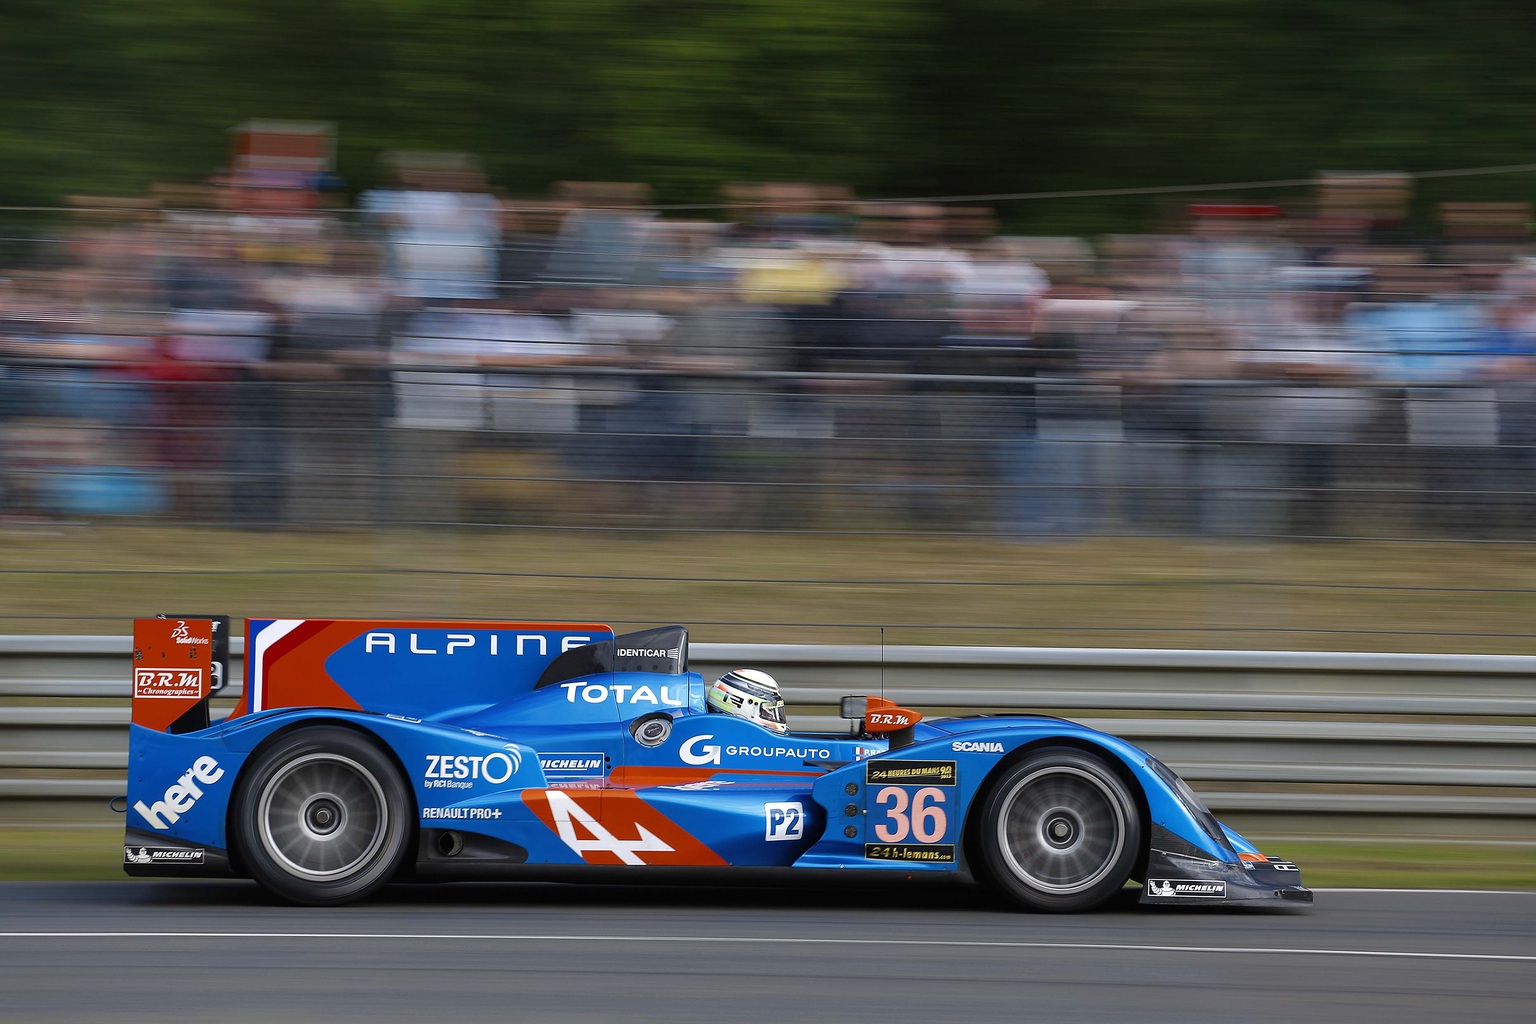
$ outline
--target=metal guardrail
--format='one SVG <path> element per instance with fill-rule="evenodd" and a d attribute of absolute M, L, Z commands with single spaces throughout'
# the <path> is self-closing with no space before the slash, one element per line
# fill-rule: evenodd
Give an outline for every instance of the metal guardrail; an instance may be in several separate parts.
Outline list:
<path fill-rule="evenodd" d="M 708 676 L 742 664 L 766 668 L 784 684 L 795 728 L 835 730 L 844 726 L 831 712 L 841 694 L 882 692 L 908 706 L 940 713 L 1059 711 L 1148 747 L 1192 782 L 1218 812 L 1500 818 L 1536 818 L 1536 657 L 1504 656 L 909 646 L 750 645 L 697 643 L 692 646 L 692 667 Z M 0 799 L 100 799 L 122 793 L 126 758 L 129 637 L 0 637 Z M 220 700 L 227 704 L 238 694 L 243 642 L 235 638 L 233 684 Z"/>

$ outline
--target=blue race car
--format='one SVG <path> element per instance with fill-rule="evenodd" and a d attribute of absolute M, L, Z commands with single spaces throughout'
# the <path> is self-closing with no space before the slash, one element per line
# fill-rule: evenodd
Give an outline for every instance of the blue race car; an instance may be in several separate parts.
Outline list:
<path fill-rule="evenodd" d="M 228 717 L 210 722 L 210 699 L 222 683 L 227 620 L 187 617 L 136 620 L 125 869 L 130 875 L 250 877 L 282 900 L 313 906 L 362 900 L 388 881 L 598 877 L 603 866 L 643 877 L 643 867 L 855 870 L 901 876 L 960 874 L 988 884 L 1020 908 L 1064 912 L 1094 908 L 1136 879 L 1142 904 L 1305 904 L 1313 901 L 1294 864 L 1265 856 L 1213 816 L 1184 782 L 1153 756 L 1124 740 L 1055 717 L 1025 716 L 929 719 L 876 697 L 845 698 L 846 734 L 790 733 L 777 686 L 767 673 L 737 669 L 712 682 L 689 670 L 687 630 L 670 626 L 620 636 L 598 624 L 249 619 L 244 692 Z"/>

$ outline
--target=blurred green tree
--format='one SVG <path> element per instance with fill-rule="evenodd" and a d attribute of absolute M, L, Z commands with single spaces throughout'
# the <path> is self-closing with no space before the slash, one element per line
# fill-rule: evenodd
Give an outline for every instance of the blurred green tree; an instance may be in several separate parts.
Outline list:
<path fill-rule="evenodd" d="M 1536 72 L 1527 54 L 1536 35 L 1536 8 L 1519 0 L 1355 0 L 1347 5 L 1316 0 L 841 0 L 520 0 L 120 0 L 9 0 L 0 12 L 0 204 L 48 203 L 71 191 L 135 191 L 153 180 L 198 178 L 223 164 L 227 128 L 253 116 L 337 121 L 342 173 L 355 188 L 373 184 L 385 148 L 449 148 L 481 154 L 495 179 L 516 191 L 537 191 L 556 178 L 647 180 L 669 200 L 711 202 L 720 182 L 742 178 L 846 181 L 867 194 L 982 193 L 1303 176 L 1320 167 L 1410 169 L 1525 162 L 1533 155 L 1522 116 L 1536 98 Z M 1144 198 L 1042 206 L 1018 215 L 1035 227 L 1125 226 L 1149 206 Z M 1430 193 L 1497 197 L 1528 194 L 1530 178 L 1430 185 Z"/>

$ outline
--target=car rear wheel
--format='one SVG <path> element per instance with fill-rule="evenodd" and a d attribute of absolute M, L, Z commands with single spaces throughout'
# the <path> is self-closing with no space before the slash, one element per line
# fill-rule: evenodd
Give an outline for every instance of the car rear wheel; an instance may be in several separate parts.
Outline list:
<path fill-rule="evenodd" d="M 1084 911 L 1104 902 L 1124 885 L 1136 861 L 1141 841 L 1141 824 L 1134 799 L 1123 780 L 1101 759 L 1070 747 L 1039 750 L 1007 771 L 992 790 L 984 806 L 980 840 L 986 866 L 998 891 L 1030 909 L 1055 912 Z"/>
<path fill-rule="evenodd" d="M 236 804 L 238 848 L 257 883 L 286 900 L 305 905 L 335 905 L 364 898 L 393 877 L 405 855 L 410 832 L 412 803 L 395 764 L 375 743 L 350 729 L 314 726 L 286 735 L 259 754 L 242 778 L 241 792 Z"/>

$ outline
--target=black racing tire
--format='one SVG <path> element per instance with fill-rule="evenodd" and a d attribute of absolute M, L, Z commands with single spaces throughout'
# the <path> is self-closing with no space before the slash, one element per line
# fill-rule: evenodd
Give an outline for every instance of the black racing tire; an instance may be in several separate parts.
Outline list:
<path fill-rule="evenodd" d="M 1137 804 L 1125 781 L 1101 759 L 1075 748 L 1044 748 L 1003 772 L 983 805 L 979 842 L 990 881 L 1001 894 L 1024 908 L 1048 912 L 1081 912 L 1099 906 L 1123 887 L 1139 856 L 1142 830 Z"/>
<path fill-rule="evenodd" d="M 377 744 L 355 730 L 317 725 L 285 734 L 259 753 L 242 774 L 233 823 L 237 848 L 252 877 L 269 892 L 291 903 L 315 906 L 339 905 L 366 898 L 395 875 L 405 857 L 412 832 L 414 803 L 395 763 Z"/>

